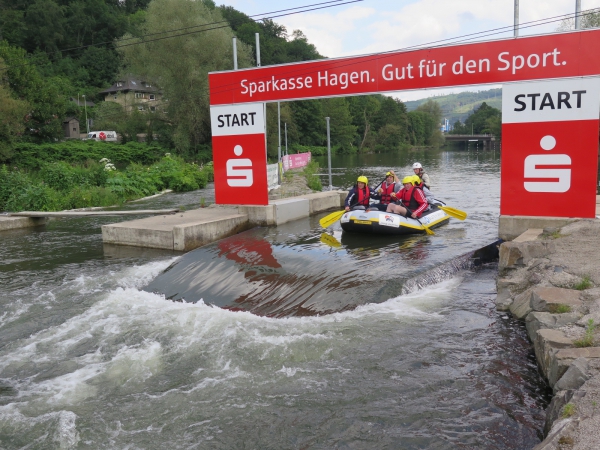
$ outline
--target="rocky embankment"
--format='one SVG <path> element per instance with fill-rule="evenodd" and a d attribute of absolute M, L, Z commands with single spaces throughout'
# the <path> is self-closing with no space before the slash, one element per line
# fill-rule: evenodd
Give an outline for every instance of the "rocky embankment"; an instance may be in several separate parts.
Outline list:
<path fill-rule="evenodd" d="M 292 169 L 287 171 L 283 177 L 281 184 L 278 188 L 269 190 L 269 199 L 274 200 L 298 196 L 316 192 L 308 187 L 306 178 L 301 169 Z"/>
<path fill-rule="evenodd" d="M 546 229 L 541 233 L 532 231 L 512 241 L 503 243 L 500 248 L 499 275 L 497 286 L 497 309 L 508 312 L 525 321 L 528 334 L 533 344 L 539 368 L 555 393 L 547 412 L 545 430 L 546 438 L 535 450 L 565 449 L 582 450 L 600 450 L 600 334 L 597 330 L 600 320 L 600 220 L 580 220 L 559 229 Z"/>

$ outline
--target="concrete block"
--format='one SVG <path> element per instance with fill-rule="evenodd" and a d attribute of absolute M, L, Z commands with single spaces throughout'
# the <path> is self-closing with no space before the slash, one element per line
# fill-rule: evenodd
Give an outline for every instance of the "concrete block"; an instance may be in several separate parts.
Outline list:
<path fill-rule="evenodd" d="M 534 258 L 541 258 L 550 255 L 556 251 L 556 247 L 554 241 L 536 241 L 516 242 L 505 242 L 501 244 L 499 251 L 499 270 L 508 269 L 512 269 L 525 266 Z"/>
<path fill-rule="evenodd" d="M 0 231 L 5 231 L 17 229 L 26 228 L 44 225 L 46 224 L 46 218 L 44 217 L 35 218 L 23 217 L 18 217 L 0 216 Z"/>
<path fill-rule="evenodd" d="M 541 329 L 554 329 L 562 327 L 566 325 L 572 324 L 577 322 L 581 316 L 580 314 L 576 313 L 553 314 L 546 312 L 533 311 L 526 316 L 526 327 L 529 338 L 533 342 L 537 336 L 537 331 Z"/>
<path fill-rule="evenodd" d="M 562 349 L 572 350 L 573 340 L 564 335 L 562 331 L 550 329 L 541 329 L 537 331 L 537 336 L 534 342 L 535 354 L 542 373 L 548 380 L 550 387 L 554 385 L 566 371 L 572 360 L 565 365 L 557 366 L 557 360 L 556 355 Z"/>
<path fill-rule="evenodd" d="M 275 221 L 275 225 L 280 225 L 292 221 L 307 217 L 309 216 L 309 200 L 302 198 L 295 198 L 289 199 L 276 200 L 271 202 L 275 212 L 274 217 Z"/>
<path fill-rule="evenodd" d="M 309 200 L 309 214 L 312 215 L 325 211 L 336 209 L 340 209 L 343 205 L 343 198 L 341 201 L 339 191 L 328 191 L 324 192 L 303 195 L 299 197 Z"/>
<path fill-rule="evenodd" d="M 516 296 L 509 308 L 512 314 L 519 319 L 524 319 L 532 310 L 530 305 L 531 297 L 531 292 L 533 288 L 530 288 Z"/>
<path fill-rule="evenodd" d="M 561 390 L 578 389 L 590 378 L 588 371 L 588 360 L 585 358 L 576 358 L 562 377 L 558 381 L 554 386 L 554 391 L 555 393 Z"/>
<path fill-rule="evenodd" d="M 251 228 L 253 226 L 249 223 L 247 214 L 232 214 L 223 217 L 217 220 L 209 219 L 200 222 L 177 225 L 173 226 L 173 249 L 177 251 L 189 251 L 226 237 L 233 235 Z"/>
<path fill-rule="evenodd" d="M 528 229 L 542 229 L 548 227 L 562 228 L 564 226 L 578 219 L 575 218 L 549 217 L 521 216 L 514 216 L 500 215 L 499 220 L 498 237 L 506 241 L 512 240 L 516 238 Z"/>
<path fill-rule="evenodd" d="M 173 250 L 173 238 L 172 227 L 165 229 L 148 229 L 131 227 L 126 225 L 134 221 L 117 224 L 105 225 L 102 226 L 102 238 L 104 243 L 110 244 L 127 245 L 149 248 L 157 248 L 169 250 Z"/>
<path fill-rule="evenodd" d="M 238 207 L 239 213 L 242 214 L 246 214 L 250 223 L 255 226 L 272 226 L 276 225 L 275 210 L 274 206 L 271 204 L 263 206 L 253 205 L 242 205 Z"/>
<path fill-rule="evenodd" d="M 580 294 L 580 291 L 555 287 L 535 287 L 532 292 L 531 306 L 534 311 L 554 312 L 559 305 L 566 305 L 572 308 L 570 310 L 575 310 L 583 304 L 579 298 Z"/>

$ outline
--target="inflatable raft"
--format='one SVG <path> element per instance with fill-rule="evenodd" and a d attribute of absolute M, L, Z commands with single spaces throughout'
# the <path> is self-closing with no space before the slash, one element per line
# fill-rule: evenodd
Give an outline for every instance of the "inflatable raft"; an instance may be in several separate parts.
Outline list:
<path fill-rule="evenodd" d="M 342 229 L 346 232 L 354 232 L 403 235 L 404 234 L 411 234 L 426 233 L 425 229 L 423 225 L 430 229 L 438 227 L 448 223 L 450 216 L 443 211 L 434 206 L 430 210 L 424 213 L 419 220 L 404 217 L 396 214 L 378 211 L 355 210 L 344 213 L 340 220 Z"/>

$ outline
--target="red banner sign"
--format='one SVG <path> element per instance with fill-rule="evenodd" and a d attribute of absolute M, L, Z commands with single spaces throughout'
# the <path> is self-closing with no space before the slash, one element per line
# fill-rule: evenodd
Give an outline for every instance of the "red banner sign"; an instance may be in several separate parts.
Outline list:
<path fill-rule="evenodd" d="M 514 84 L 505 86 L 503 90 L 503 109 L 501 179 L 501 215 L 595 218 L 598 152 L 600 93 L 600 79 L 588 78 Z"/>
<path fill-rule="evenodd" d="M 244 105 L 211 107 L 211 114 L 215 192 L 215 200 L 217 204 L 268 205 L 267 167 L 264 126 L 264 116 L 262 104 L 246 104 Z"/>
<path fill-rule="evenodd" d="M 356 57 L 333 59 L 255 68 L 209 74 L 211 105 L 315 98 L 454 86 L 595 75 L 600 73 L 600 29 L 531 37 L 404 51 L 392 52 Z"/>

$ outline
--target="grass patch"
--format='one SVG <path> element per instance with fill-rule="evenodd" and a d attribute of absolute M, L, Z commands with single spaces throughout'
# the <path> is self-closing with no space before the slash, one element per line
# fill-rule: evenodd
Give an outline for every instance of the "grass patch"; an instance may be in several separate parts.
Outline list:
<path fill-rule="evenodd" d="M 558 440 L 558 444 L 561 445 L 573 446 L 574 444 L 574 439 L 570 436 L 563 436 Z"/>
<path fill-rule="evenodd" d="M 588 289 L 593 286 L 589 275 L 584 275 L 581 280 L 581 281 L 576 284 L 575 284 L 573 288 L 577 290 L 584 290 Z"/>
<path fill-rule="evenodd" d="M 586 347 L 590 347 L 594 345 L 594 335 L 596 326 L 593 319 L 589 319 L 588 323 L 586 327 L 585 335 L 580 339 L 575 340 L 574 345 L 579 348 Z"/>
<path fill-rule="evenodd" d="M 575 404 L 572 403 L 568 403 L 563 407 L 562 412 L 562 416 L 563 418 L 567 418 L 572 417 L 575 413 L 576 409 Z"/>
<path fill-rule="evenodd" d="M 567 313 L 571 312 L 571 308 L 569 305 L 561 304 L 553 304 L 549 305 L 548 309 L 551 314 L 560 314 Z"/>
<path fill-rule="evenodd" d="M 322 191 L 323 187 L 320 179 L 317 174 L 319 169 L 319 165 L 316 161 L 312 161 L 304 168 L 303 173 L 306 178 L 308 187 L 315 191 Z"/>

